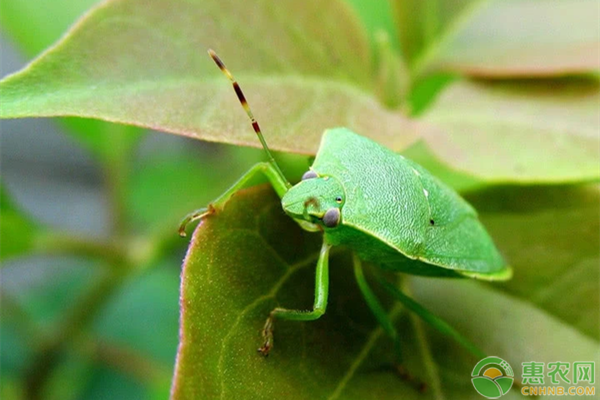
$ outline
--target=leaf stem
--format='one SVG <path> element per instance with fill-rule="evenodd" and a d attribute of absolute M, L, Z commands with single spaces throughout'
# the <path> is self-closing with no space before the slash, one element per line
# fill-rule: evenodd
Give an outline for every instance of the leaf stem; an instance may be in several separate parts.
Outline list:
<path fill-rule="evenodd" d="M 165 368 L 141 352 L 120 345 L 96 338 L 91 338 L 85 345 L 87 351 L 91 350 L 91 354 L 88 353 L 92 358 L 98 361 L 111 366 L 149 385 L 154 385 L 162 380 L 168 383 L 171 371 Z"/>
<path fill-rule="evenodd" d="M 85 295 L 73 308 L 59 325 L 60 328 L 38 348 L 31 364 L 25 375 L 25 388 L 26 398 L 34 400 L 42 398 L 45 384 L 53 370 L 60 360 L 60 354 L 64 344 L 74 339 L 85 330 L 109 298 L 121 287 L 132 268 L 128 267 L 115 266 L 106 270 L 104 275 Z"/>
<path fill-rule="evenodd" d="M 34 246 L 35 250 L 49 255 L 64 254 L 81 256 L 103 260 L 108 263 L 117 265 L 126 263 L 127 257 L 127 253 L 125 247 L 116 243 L 116 241 L 109 241 L 83 236 L 75 236 L 71 234 L 49 231 L 39 235 Z"/>
<path fill-rule="evenodd" d="M 106 146 L 110 146 L 110 151 L 105 151 L 105 157 L 101 159 L 106 188 L 107 189 L 113 236 L 122 236 L 126 234 L 129 221 L 127 217 L 127 207 L 126 200 L 129 181 L 131 152 L 139 142 L 141 136 L 129 126 L 118 124 L 107 124 L 105 132 Z"/>
<path fill-rule="evenodd" d="M 41 336 L 38 328 L 31 318 L 18 302 L 14 300 L 11 296 L 7 295 L 4 291 L 0 291 L 0 301 L 2 312 L 3 323 L 7 325 L 9 324 L 14 327 L 18 334 L 22 336 L 25 340 L 27 345 L 32 345 L 39 342 Z"/>
<path fill-rule="evenodd" d="M 126 207 L 125 201 L 128 177 L 126 162 L 123 156 L 119 154 L 104 164 L 104 174 L 108 195 L 111 223 L 111 229 L 114 236 L 121 236 L 125 233 L 127 228 Z"/>
<path fill-rule="evenodd" d="M 94 239 L 77 237 L 65 234 L 49 233 L 41 236 L 37 244 L 38 249 L 54 253 L 76 254 L 104 260 L 108 267 L 104 274 L 71 310 L 57 326 L 56 332 L 44 341 L 35 353 L 30 367 L 25 374 L 26 387 L 25 392 L 28 399 L 42 399 L 45 385 L 53 370 L 59 363 L 62 350 L 66 343 L 74 341 L 87 329 L 100 310 L 136 269 L 137 264 L 144 262 L 154 254 L 143 245 L 131 240 L 125 240 L 129 237 L 126 201 L 129 177 L 129 155 L 138 138 L 127 137 L 129 126 L 111 125 L 107 127 L 105 145 L 110 147 L 102 160 L 102 165 L 110 207 L 111 225 L 111 238 L 104 242 Z M 129 358 L 131 363 L 139 366 L 135 358 Z"/>

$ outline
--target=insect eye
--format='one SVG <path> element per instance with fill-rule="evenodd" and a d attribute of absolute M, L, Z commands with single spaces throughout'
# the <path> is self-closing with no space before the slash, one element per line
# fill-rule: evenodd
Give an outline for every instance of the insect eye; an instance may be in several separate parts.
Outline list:
<path fill-rule="evenodd" d="M 326 227 L 331 228 L 335 227 L 339 224 L 340 220 L 340 210 L 337 208 L 332 208 L 328 210 L 327 210 L 323 217 L 323 222 Z"/>
<path fill-rule="evenodd" d="M 318 176 L 317 173 L 311 170 L 310 170 L 303 174 L 303 175 L 301 179 L 304 180 L 315 178 Z"/>
<path fill-rule="evenodd" d="M 343 200 L 341 196 L 337 196 L 335 199 L 335 201 L 339 204 L 341 204 Z"/>

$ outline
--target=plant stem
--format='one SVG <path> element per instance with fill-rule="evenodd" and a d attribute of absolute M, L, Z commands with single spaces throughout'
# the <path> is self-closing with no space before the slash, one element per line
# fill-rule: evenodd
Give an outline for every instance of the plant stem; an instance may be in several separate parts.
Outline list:
<path fill-rule="evenodd" d="M 116 124 L 111 124 L 107 126 L 106 134 L 107 146 L 110 146 L 110 151 L 107 151 L 102 163 L 106 187 L 108 194 L 109 206 L 111 218 L 111 224 L 113 236 L 119 237 L 125 235 L 128 227 L 127 208 L 126 202 L 130 168 L 130 157 L 132 151 L 138 143 L 141 136 L 129 126 Z"/>
<path fill-rule="evenodd" d="M 111 220 L 111 231 L 114 236 L 121 236 L 125 233 L 127 223 L 126 216 L 126 203 L 125 205 L 127 178 L 126 167 L 124 157 L 119 156 L 115 156 L 113 160 L 105 164 L 105 179 L 108 193 L 108 197 Z"/>
<path fill-rule="evenodd" d="M 70 234 L 51 232 L 40 234 L 35 244 L 35 249 L 45 254 L 64 254 L 81 256 L 103 260 L 107 263 L 113 265 L 122 264 L 126 262 L 127 255 L 125 249 L 114 241 L 103 241 L 94 238 L 82 236 L 75 236 Z"/>
<path fill-rule="evenodd" d="M 52 371 L 58 363 L 63 345 L 75 338 L 86 328 L 109 298 L 120 288 L 131 268 L 121 268 L 116 266 L 106 270 L 105 274 L 71 311 L 59 325 L 60 329 L 38 348 L 30 367 L 25 374 L 25 387 L 26 398 L 36 400 L 42 398 L 44 386 Z"/>
<path fill-rule="evenodd" d="M 105 150 L 101 158 L 109 204 L 111 221 L 111 238 L 103 243 L 96 240 L 51 233 L 43 236 L 38 243 L 38 248 L 51 252 L 76 254 L 103 260 L 110 267 L 104 270 L 104 274 L 72 309 L 58 326 L 58 330 L 52 335 L 37 349 L 30 367 L 25 374 L 25 394 L 28 399 L 36 400 L 42 398 L 46 383 L 52 372 L 59 362 L 64 345 L 73 341 L 84 332 L 105 304 L 136 269 L 135 261 L 131 259 L 132 253 L 128 251 L 128 226 L 126 202 L 129 179 L 129 154 L 137 143 L 140 136 L 127 126 L 111 124 L 105 132 Z"/>
<path fill-rule="evenodd" d="M 32 319 L 17 301 L 3 291 L 0 291 L 0 302 L 2 313 L 3 323 L 12 325 L 18 330 L 18 334 L 25 338 L 27 346 L 39 342 L 40 336 L 41 336 L 38 328 L 35 324 Z"/>
<path fill-rule="evenodd" d="M 107 342 L 99 339 L 91 340 L 92 352 L 92 357 L 96 360 L 113 367 L 149 385 L 154 385 L 161 380 L 170 378 L 171 371 L 156 362 L 138 351 L 119 345 Z"/>

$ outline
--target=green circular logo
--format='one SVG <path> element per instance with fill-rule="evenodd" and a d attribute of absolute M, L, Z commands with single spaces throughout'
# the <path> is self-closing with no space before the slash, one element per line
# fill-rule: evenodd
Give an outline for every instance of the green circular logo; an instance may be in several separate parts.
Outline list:
<path fill-rule="evenodd" d="M 476 391 L 483 396 L 489 399 L 496 399 L 506 394 L 512 386 L 514 381 L 514 374 L 510 365 L 504 360 L 498 357 L 491 356 L 483 359 L 477 363 L 472 372 L 472 382 Z"/>

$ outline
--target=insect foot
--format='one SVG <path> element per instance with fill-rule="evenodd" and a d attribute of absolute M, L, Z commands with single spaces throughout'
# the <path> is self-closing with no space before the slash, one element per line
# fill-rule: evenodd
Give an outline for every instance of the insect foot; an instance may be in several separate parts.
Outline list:
<path fill-rule="evenodd" d="M 259 349 L 258 347 L 258 352 L 262 354 L 263 356 L 267 357 L 270 351 L 273 346 L 273 333 L 274 329 L 273 324 L 273 317 L 269 316 L 266 321 L 262 331 L 262 334 L 264 341 L 263 345 Z"/>
<path fill-rule="evenodd" d="M 212 214 L 216 212 L 216 209 L 210 203 L 207 208 L 202 208 L 195 211 L 187 215 L 181 222 L 179 227 L 178 232 L 181 237 L 187 237 L 186 229 L 189 224 L 197 220 L 201 220 L 207 216 Z"/>

